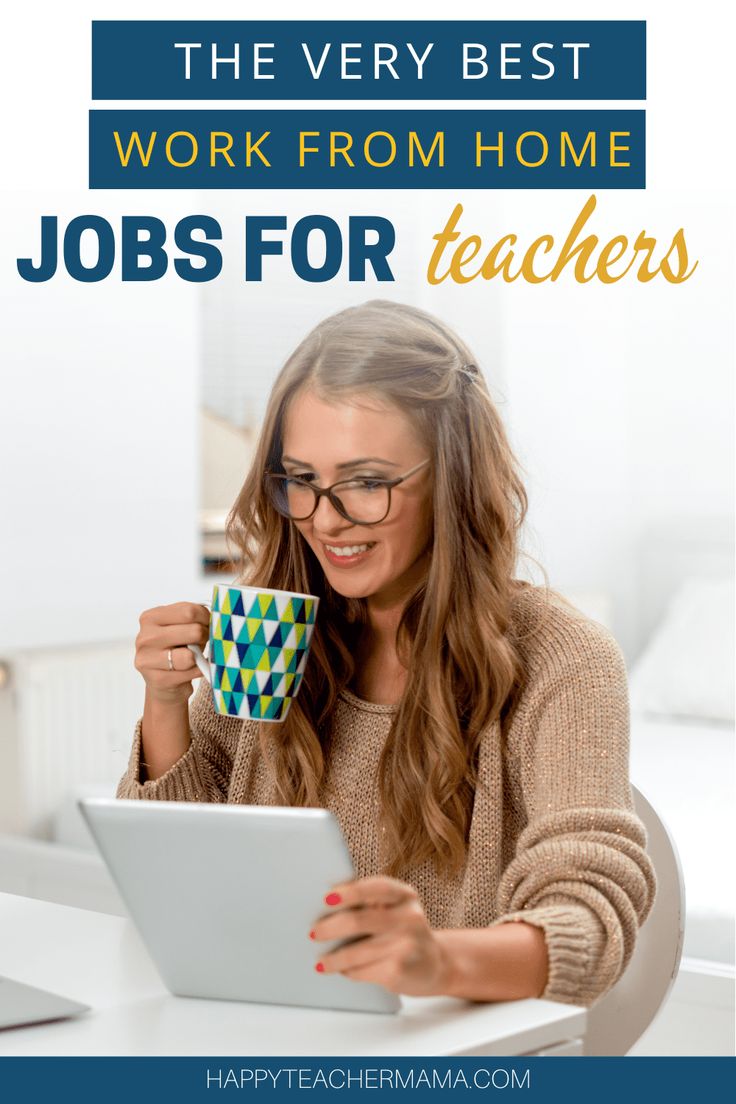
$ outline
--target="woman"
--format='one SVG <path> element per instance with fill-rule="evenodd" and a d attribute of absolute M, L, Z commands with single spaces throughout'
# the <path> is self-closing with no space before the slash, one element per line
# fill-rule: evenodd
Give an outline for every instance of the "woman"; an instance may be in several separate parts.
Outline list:
<path fill-rule="evenodd" d="M 328 807 L 336 814 L 349 846 L 358 877 L 326 896 L 327 912 L 304 937 L 319 940 L 364 937 L 315 959 L 315 967 L 412 995 L 446 994 L 481 1001 L 537 996 L 589 1006 L 615 983 L 631 957 L 638 928 L 651 910 L 656 886 L 642 823 L 634 813 L 628 774 L 628 705 L 624 663 L 612 636 L 549 591 L 513 579 L 527 499 L 499 417 L 468 348 L 439 320 L 407 306 L 377 300 L 339 313 L 317 326 L 289 358 L 274 385 L 254 462 L 228 521 L 228 535 L 247 565 L 242 583 L 318 594 L 322 599 L 305 680 L 283 725 L 244 721 L 215 713 L 205 684 L 187 705 L 198 670 L 187 644 L 207 640 L 208 610 L 183 602 L 143 613 L 135 663 L 146 682 L 145 706 L 119 797 Z"/>

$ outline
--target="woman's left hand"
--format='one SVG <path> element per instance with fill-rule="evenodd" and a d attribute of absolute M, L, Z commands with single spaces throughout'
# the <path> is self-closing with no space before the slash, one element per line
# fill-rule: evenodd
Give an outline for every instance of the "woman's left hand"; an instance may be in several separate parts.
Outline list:
<path fill-rule="evenodd" d="M 316 940 L 355 939 L 359 941 L 324 954 L 319 960 L 325 974 L 340 973 L 351 979 L 376 983 L 393 992 L 416 996 L 438 995 L 442 992 L 448 969 L 445 950 L 430 927 L 417 894 L 411 885 L 386 876 L 374 876 L 335 885 L 324 901 L 335 910 L 318 920 L 309 935 Z"/>

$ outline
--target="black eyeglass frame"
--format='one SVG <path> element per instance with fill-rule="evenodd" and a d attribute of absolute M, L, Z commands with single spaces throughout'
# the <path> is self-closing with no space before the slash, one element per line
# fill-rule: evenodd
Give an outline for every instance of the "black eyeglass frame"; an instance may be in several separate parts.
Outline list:
<path fill-rule="evenodd" d="M 427 458 L 402 475 L 390 480 L 372 478 L 371 482 L 379 484 L 387 489 L 388 495 L 388 502 L 386 511 L 383 516 L 375 521 L 369 522 L 357 519 L 348 514 L 334 491 L 336 487 L 356 481 L 356 476 L 352 479 L 343 479 L 334 483 L 326 488 L 320 488 L 309 482 L 289 475 L 283 472 L 276 472 L 266 469 L 263 474 L 264 481 L 277 479 L 292 482 L 308 488 L 312 491 L 315 497 L 314 507 L 307 515 L 297 518 L 290 514 L 285 514 L 280 511 L 271 496 L 271 503 L 279 513 L 290 520 L 299 521 L 309 520 L 317 510 L 321 496 L 327 496 L 331 504 L 342 517 L 354 524 L 363 525 L 373 525 L 380 524 L 389 514 L 391 507 L 391 491 L 431 461 Z"/>

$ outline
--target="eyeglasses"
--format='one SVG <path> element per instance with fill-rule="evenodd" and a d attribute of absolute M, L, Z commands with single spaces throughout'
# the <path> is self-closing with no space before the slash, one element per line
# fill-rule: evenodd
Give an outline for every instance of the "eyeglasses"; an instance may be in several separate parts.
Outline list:
<path fill-rule="evenodd" d="M 320 488 L 303 478 L 269 471 L 264 471 L 264 485 L 271 503 L 281 515 L 292 520 L 306 520 L 314 514 L 322 496 L 327 496 L 336 511 L 345 519 L 355 524 L 372 525 L 383 521 L 390 511 L 392 490 L 430 462 L 427 458 L 401 476 L 388 480 L 366 477 L 358 477 L 337 482 L 326 488 Z"/>

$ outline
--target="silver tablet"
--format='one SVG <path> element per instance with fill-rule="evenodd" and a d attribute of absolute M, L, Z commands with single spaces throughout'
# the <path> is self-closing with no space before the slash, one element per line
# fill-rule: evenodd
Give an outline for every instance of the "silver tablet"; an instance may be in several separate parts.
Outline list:
<path fill-rule="evenodd" d="M 0 976 L 0 1029 L 56 1020 L 74 1016 L 89 1010 L 90 1006 L 71 1000 L 66 997 Z"/>
<path fill-rule="evenodd" d="M 312 943 L 308 934 L 315 920 L 328 911 L 323 898 L 335 883 L 355 877 L 350 854 L 334 815 L 327 810 L 161 801 L 86 798 L 77 803 L 167 988 L 175 995 L 284 1004 L 360 1011 L 395 1012 L 401 1007 L 399 997 L 379 986 L 315 971 L 320 952 L 333 949 L 342 941 Z"/>

